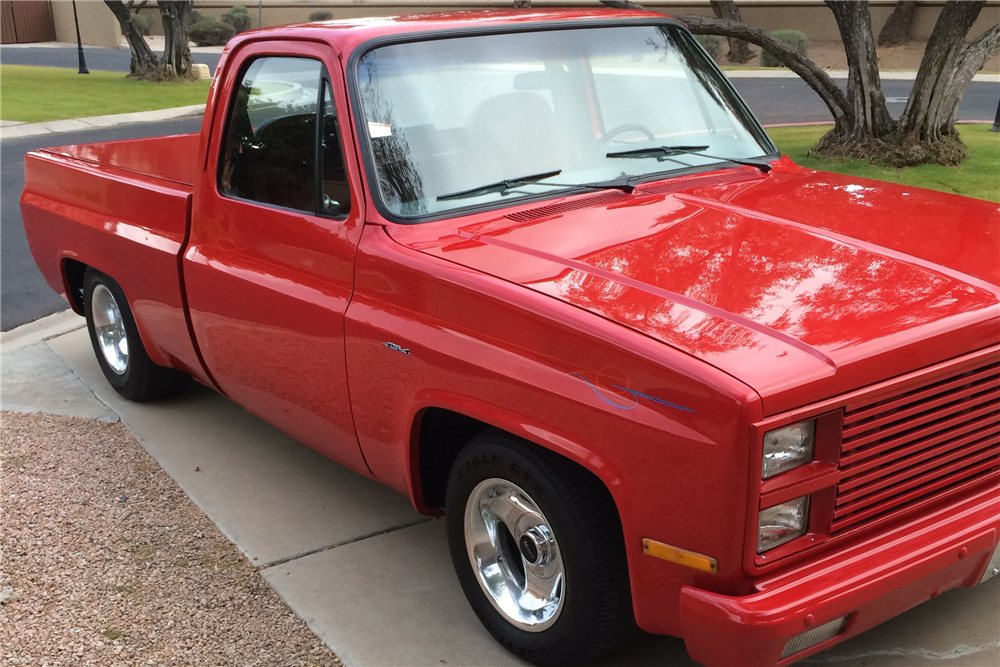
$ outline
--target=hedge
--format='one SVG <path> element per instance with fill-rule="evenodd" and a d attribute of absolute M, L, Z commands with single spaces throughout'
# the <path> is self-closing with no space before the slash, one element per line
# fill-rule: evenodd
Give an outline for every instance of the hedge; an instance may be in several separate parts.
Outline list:
<path fill-rule="evenodd" d="M 200 21 L 191 26 L 189 33 L 189 38 L 198 46 L 224 46 L 236 33 L 235 28 L 231 25 L 217 21 L 208 17 L 203 17 Z"/>
<path fill-rule="evenodd" d="M 809 40 L 805 33 L 797 30 L 786 30 L 774 30 L 771 35 L 788 44 L 798 52 L 803 55 L 807 55 Z M 784 66 L 779 59 L 768 51 L 761 49 L 761 64 L 766 67 L 775 67 Z"/>

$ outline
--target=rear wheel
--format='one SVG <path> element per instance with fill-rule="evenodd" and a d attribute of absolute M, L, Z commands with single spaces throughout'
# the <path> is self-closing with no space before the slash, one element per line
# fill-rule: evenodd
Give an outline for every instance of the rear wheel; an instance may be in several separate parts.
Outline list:
<path fill-rule="evenodd" d="M 469 603 L 487 630 L 510 652 L 538 665 L 557 666 L 585 663 L 607 654 L 636 632 L 620 525 L 611 497 L 599 482 L 573 463 L 503 431 L 491 430 L 473 439 L 457 458 L 449 480 L 446 503 L 448 538 L 454 566 Z"/>
<path fill-rule="evenodd" d="M 98 362 L 108 382 L 119 394 L 133 401 L 146 401 L 178 392 L 190 383 L 190 377 L 182 372 L 155 364 L 149 359 L 138 332 L 132 312 L 124 293 L 118 283 L 108 276 L 88 267 L 84 277 L 84 308 L 88 329 Z"/>

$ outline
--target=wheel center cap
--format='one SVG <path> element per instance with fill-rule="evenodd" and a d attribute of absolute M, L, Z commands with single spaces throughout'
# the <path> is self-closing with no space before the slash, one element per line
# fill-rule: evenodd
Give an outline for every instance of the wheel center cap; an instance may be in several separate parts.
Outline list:
<path fill-rule="evenodd" d="M 519 543 L 519 548 L 523 557 L 528 563 L 535 564 L 537 563 L 539 556 L 539 549 L 532 537 L 527 534 L 521 536 Z"/>

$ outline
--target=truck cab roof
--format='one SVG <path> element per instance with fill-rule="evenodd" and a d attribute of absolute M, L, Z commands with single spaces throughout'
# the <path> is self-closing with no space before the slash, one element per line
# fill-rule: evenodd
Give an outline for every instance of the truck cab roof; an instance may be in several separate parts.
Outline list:
<path fill-rule="evenodd" d="M 228 43 L 226 51 L 234 51 L 245 42 L 266 39 L 311 39 L 330 43 L 345 55 L 367 41 L 388 36 L 445 31 L 453 33 L 466 29 L 479 29 L 490 26 L 611 20 L 664 19 L 664 15 L 656 12 L 637 10 L 622 10 L 603 7 L 590 9 L 575 8 L 531 9 L 494 9 L 451 11 L 383 17 L 369 17 L 294 24 L 243 32 Z"/>

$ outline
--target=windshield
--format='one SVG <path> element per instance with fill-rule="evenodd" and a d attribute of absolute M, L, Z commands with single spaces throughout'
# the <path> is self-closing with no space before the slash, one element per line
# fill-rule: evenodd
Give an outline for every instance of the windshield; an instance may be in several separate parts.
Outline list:
<path fill-rule="evenodd" d="M 727 83 L 685 32 L 671 26 L 631 26 L 498 34 L 386 45 L 366 53 L 358 64 L 358 82 L 371 159 L 383 205 L 397 217 L 433 216 L 469 206 L 512 202 L 521 197 L 559 192 L 567 185 L 597 185 L 708 165 L 732 167 L 723 158 L 744 159 L 769 155 L 773 147 Z M 682 152 L 649 151 L 621 158 L 624 151 L 660 146 L 697 146 L 699 151 Z"/>

